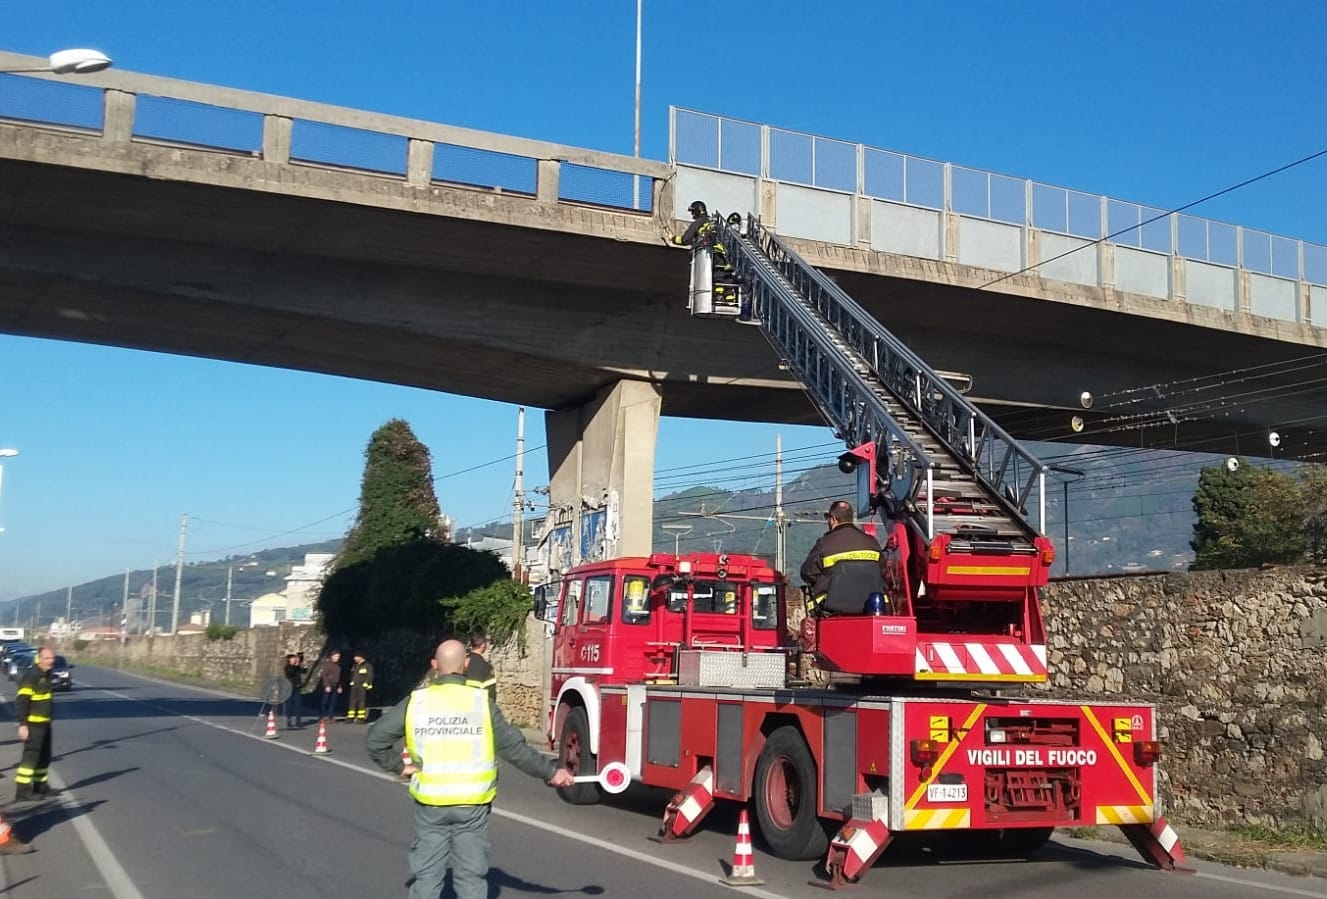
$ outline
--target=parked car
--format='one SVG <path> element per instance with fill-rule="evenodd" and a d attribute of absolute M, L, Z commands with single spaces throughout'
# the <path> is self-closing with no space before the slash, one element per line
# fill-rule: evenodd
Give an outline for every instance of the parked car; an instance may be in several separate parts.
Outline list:
<path fill-rule="evenodd" d="M 12 681 L 18 681 L 27 669 L 31 667 L 35 659 L 36 650 L 11 654 L 6 665 L 6 671 L 8 678 Z"/>
<path fill-rule="evenodd" d="M 53 690 L 68 691 L 72 689 L 72 683 L 71 669 L 75 666 L 68 662 L 63 655 L 56 655 L 50 673 L 50 678 Z"/>
<path fill-rule="evenodd" d="M 35 648 L 22 641 L 9 641 L 4 644 L 0 651 L 0 663 L 7 666 L 11 657 L 15 654 L 35 651 Z"/>

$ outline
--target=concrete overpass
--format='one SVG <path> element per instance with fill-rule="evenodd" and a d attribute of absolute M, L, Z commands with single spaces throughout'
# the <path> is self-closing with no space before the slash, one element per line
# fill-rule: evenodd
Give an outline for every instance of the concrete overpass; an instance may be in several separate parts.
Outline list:
<path fill-rule="evenodd" d="M 1065 199 L 1066 235 L 1033 221 L 1031 198 L 1021 225 L 994 218 L 990 175 L 985 218 L 966 208 L 952 168 L 942 167 L 941 208 L 931 209 L 904 194 L 902 202 L 874 195 L 865 173 L 851 189 L 776 171 L 765 128 L 754 176 L 729 163 L 678 156 L 678 166 L 254 93 L 113 71 L 66 83 L 39 76 L 0 76 L 0 331 L 373 378 L 556 410 L 549 421 L 552 487 L 573 520 L 592 513 L 601 536 L 619 534 L 623 547 L 648 544 L 648 487 L 657 414 L 808 423 L 813 415 L 756 330 L 692 321 L 684 311 L 687 255 L 663 245 L 676 208 L 698 195 L 725 209 L 756 208 L 934 366 L 972 373 L 977 397 L 1022 436 L 1064 438 L 1081 389 L 1100 394 L 1320 353 L 1327 335 L 1312 323 L 1313 304 L 1326 302 L 1312 245 L 1298 244 L 1295 278 L 1200 260 L 1112 242 L 1000 281 L 1002 275 L 1088 241 L 1072 229 L 1074 206 Z M 1287 432 L 1289 453 L 1319 453 L 1326 442 L 1309 432 L 1321 407 L 1312 394 L 1285 397 L 1300 371 L 1263 383 L 1270 400 L 1175 416 L 1170 402 L 1098 404 L 1083 439 L 1233 451 L 1274 425 Z M 0 69 L 33 67 L 39 60 L 0 52 Z M 1161 428 L 1131 415 L 1167 413 L 1177 420 Z M 858 173 L 870 171 L 866 148 L 856 148 Z"/>

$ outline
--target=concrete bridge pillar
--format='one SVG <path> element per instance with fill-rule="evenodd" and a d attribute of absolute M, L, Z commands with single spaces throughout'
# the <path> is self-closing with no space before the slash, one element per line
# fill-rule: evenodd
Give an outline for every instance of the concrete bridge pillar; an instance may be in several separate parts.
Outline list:
<path fill-rule="evenodd" d="M 652 501 L 654 458 L 661 401 L 657 386 L 648 382 L 625 380 L 602 389 L 587 404 L 546 412 L 550 502 L 550 512 L 545 534 L 551 568 L 561 571 L 580 562 L 624 555 L 648 555 L 652 550 Z"/>

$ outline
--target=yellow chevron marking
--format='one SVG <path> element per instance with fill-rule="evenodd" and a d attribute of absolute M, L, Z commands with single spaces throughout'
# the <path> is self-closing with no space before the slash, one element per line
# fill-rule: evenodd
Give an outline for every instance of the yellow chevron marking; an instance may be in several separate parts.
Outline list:
<path fill-rule="evenodd" d="M 921 782 L 905 804 L 905 811 L 913 809 L 925 794 L 927 785 L 931 783 L 941 772 L 947 762 L 966 738 L 976 721 L 988 706 L 984 703 L 978 703 L 955 736 L 958 738 L 948 743 L 935 764 L 931 769 L 930 775 Z"/>
<path fill-rule="evenodd" d="M 904 829 L 909 830 L 916 830 L 959 829 L 971 827 L 971 813 L 969 809 L 924 809 L 905 812 Z"/>
<path fill-rule="evenodd" d="M 977 566 L 951 566 L 946 569 L 946 573 L 958 575 L 991 575 L 995 576 L 1004 575 L 1026 575 L 1030 573 L 1030 567 Z"/>
<path fill-rule="evenodd" d="M 978 672 L 957 673 L 936 671 L 919 671 L 913 675 L 918 680 L 954 681 L 968 681 L 991 682 L 995 681 L 1012 682 L 1042 682 L 1048 679 L 1048 674 L 1031 673 L 1027 675 L 1015 674 L 985 674 Z"/>
<path fill-rule="evenodd" d="M 1119 825 L 1151 823 L 1154 819 L 1154 807 L 1150 805 L 1120 805 L 1116 806 L 1096 806 L 1096 823 Z"/>
<path fill-rule="evenodd" d="M 1124 759 L 1115 744 L 1109 737 L 1089 706 L 1079 706 L 1086 719 L 1097 733 L 1103 744 L 1111 754 L 1120 769 L 1124 773 L 1144 804 L 1151 806 L 1153 800 Z"/>

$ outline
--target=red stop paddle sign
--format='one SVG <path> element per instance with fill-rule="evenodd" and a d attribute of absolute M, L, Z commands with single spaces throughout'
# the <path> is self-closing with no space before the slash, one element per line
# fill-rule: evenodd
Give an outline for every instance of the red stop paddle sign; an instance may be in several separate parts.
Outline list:
<path fill-rule="evenodd" d="M 615 794 L 624 792 L 631 785 L 631 776 L 630 769 L 624 764 L 620 762 L 607 763 L 597 774 L 581 775 L 574 777 L 575 782 L 580 783 L 596 782 L 606 793 Z"/>

